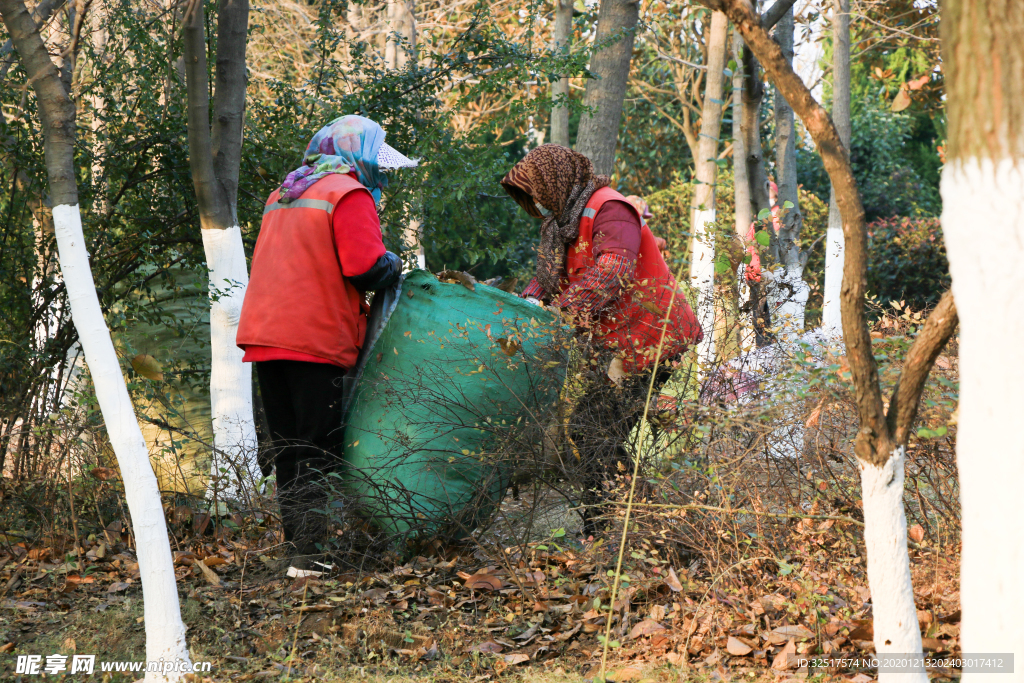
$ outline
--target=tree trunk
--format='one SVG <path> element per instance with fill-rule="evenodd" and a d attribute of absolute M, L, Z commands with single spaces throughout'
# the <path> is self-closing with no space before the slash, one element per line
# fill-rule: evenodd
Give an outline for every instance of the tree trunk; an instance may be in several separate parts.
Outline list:
<path fill-rule="evenodd" d="M 698 156 L 695 160 L 695 184 L 691 206 L 691 220 L 692 232 L 690 277 L 692 286 L 698 290 L 698 316 L 704 335 L 698 349 L 699 363 L 710 365 L 714 362 L 715 348 L 715 230 L 715 186 L 717 175 L 718 140 L 721 130 L 723 101 L 725 57 L 727 52 L 728 20 L 722 12 L 714 12 L 711 18 L 707 48 L 707 74 L 698 147 Z"/>
<path fill-rule="evenodd" d="M 388 34 L 385 50 L 385 62 L 389 69 L 404 69 L 410 60 L 410 56 L 415 63 L 416 25 L 413 0 L 388 0 L 387 6 Z"/>
<path fill-rule="evenodd" d="M 44 152 L 60 265 L 73 319 L 83 348 L 107 431 L 125 486 L 126 497 L 136 541 L 143 594 L 146 635 L 146 656 L 147 660 L 189 661 L 184 625 L 180 615 L 176 580 L 160 494 L 111 338 L 99 304 L 89 262 L 79 209 L 74 156 L 75 108 L 30 14 L 21 0 L 0 0 L 0 13 L 36 94 L 44 137 Z M 181 674 L 146 673 L 146 681 L 181 679 Z"/>
<path fill-rule="evenodd" d="M 746 143 L 747 133 L 744 129 L 743 123 L 745 115 L 744 94 L 745 77 L 743 67 L 743 59 L 744 43 L 739 31 L 734 31 L 732 52 L 736 67 L 733 76 L 732 123 L 735 217 L 734 226 L 735 233 L 741 240 L 745 239 L 750 224 L 753 220 L 750 183 L 746 161 L 747 156 Z"/>
<path fill-rule="evenodd" d="M 735 66 L 732 79 L 732 131 L 734 187 L 734 239 L 741 246 L 746 246 L 746 236 L 750 225 L 753 220 L 750 185 L 746 160 L 746 133 L 743 128 L 744 106 L 743 96 L 744 86 L 743 56 L 744 44 L 739 31 L 733 31 L 732 53 Z M 741 262 L 736 273 L 736 300 L 740 352 L 750 351 L 756 342 L 752 320 L 738 311 L 747 308 L 751 293 L 745 274 L 746 267 Z"/>
<path fill-rule="evenodd" d="M 251 366 L 241 361 L 244 354 L 234 343 L 248 279 L 246 261 L 237 214 L 237 194 L 245 101 L 245 54 L 249 8 L 247 0 L 221 0 L 219 8 L 214 119 L 211 136 L 205 33 L 204 3 L 196 2 L 184 20 L 183 39 L 188 99 L 189 160 L 200 214 L 202 237 L 209 271 L 211 300 L 211 406 L 215 448 L 209 493 L 222 486 L 226 498 L 238 497 L 240 483 L 258 480 L 257 444 L 252 405 Z"/>
<path fill-rule="evenodd" d="M 749 201 L 747 228 L 762 209 L 768 209 L 770 205 L 768 186 L 760 134 L 761 122 L 760 109 L 764 94 L 764 88 L 757 59 L 749 48 L 745 47 L 742 51 L 741 67 L 743 71 L 743 83 L 741 119 L 740 123 L 743 149 L 745 156 L 743 160 L 748 187 L 747 197 Z M 763 283 L 749 283 L 749 300 L 756 347 L 763 347 L 773 342 L 774 338 L 768 330 L 770 319 Z"/>
<path fill-rule="evenodd" d="M 773 317 L 786 336 L 793 337 L 803 331 L 805 306 L 809 293 L 809 288 L 802 278 L 803 266 L 806 258 L 801 255 L 798 243 L 803 221 L 799 208 L 797 180 L 794 112 L 780 92 L 776 90 L 774 101 L 776 140 L 776 177 L 782 221 L 776 244 L 777 253 L 773 255 L 777 260 L 780 267 L 776 268 L 771 283 L 771 293 Z M 794 13 L 791 6 L 780 18 L 775 28 L 775 37 L 787 62 L 791 65 L 794 53 Z"/>
<path fill-rule="evenodd" d="M 844 340 L 853 380 L 860 428 L 853 447 L 861 468 L 864 496 L 865 532 L 874 618 L 874 642 L 877 653 L 921 654 L 921 642 L 909 569 L 902 480 L 904 448 L 928 370 L 958 324 L 952 297 L 947 293 L 925 323 L 908 354 L 887 412 L 882 397 L 864 306 L 867 268 L 865 215 L 851 165 L 833 122 L 814 98 L 744 0 L 704 0 L 710 8 L 726 12 L 763 65 L 778 89 L 801 117 L 817 147 L 835 189 L 837 203 L 842 213 L 846 253 L 842 294 Z M 880 674 L 880 681 L 895 680 L 926 683 L 928 679 L 923 667 L 914 672 Z M 982 474 L 978 482 L 991 494 L 991 477 Z M 979 524 L 989 525 L 1001 516 L 987 514 Z M 1019 98 L 1007 97 L 999 101 L 1018 107 Z M 1020 516 L 1018 511 L 1007 506 L 998 512 Z M 1020 315 L 1012 343 L 1019 345 Z M 976 647 L 993 648 L 992 642 L 977 641 Z M 1014 292 L 1021 292 L 1019 278 L 1014 283 Z M 971 16 L 990 16 L 983 9 Z M 1013 62 L 1019 72 L 1024 60 Z M 983 63 L 976 56 L 970 63 Z M 1005 458 L 1004 448 L 998 457 Z"/>
<path fill-rule="evenodd" d="M 390 69 L 403 69 L 408 67 L 410 57 L 414 65 L 416 61 L 416 25 L 414 0 L 389 0 L 387 9 L 389 36 L 385 52 L 385 61 Z M 409 223 L 403 231 L 403 241 L 407 252 L 411 252 L 414 266 L 420 269 L 426 269 L 424 248 L 422 242 L 422 223 L 419 218 L 418 193 L 414 193 Z M 402 40 L 396 40 L 396 33 Z"/>
<path fill-rule="evenodd" d="M 943 227 L 956 301 L 963 314 L 960 341 L 960 400 L 957 451 L 962 503 L 963 543 L 961 581 L 963 651 L 1024 653 L 1024 625 L 1019 618 L 1024 602 L 1020 579 L 1024 572 L 1024 509 L 1020 504 L 1019 482 L 1024 475 L 1024 434 L 1019 427 L 1024 409 L 1024 366 L 1020 361 L 1024 326 L 1024 230 L 1024 47 L 1021 35 L 1024 12 L 1017 0 L 945 0 L 942 6 L 942 53 L 948 99 L 947 161 L 942 172 Z M 983 674 L 964 673 L 964 681 L 992 678 Z"/>
<path fill-rule="evenodd" d="M 569 124 L 569 109 L 564 106 L 559 106 L 558 101 L 568 98 L 569 90 L 569 80 L 567 76 L 554 81 L 551 86 L 551 96 L 554 103 L 551 112 L 551 142 L 566 147 L 570 147 Z M 555 19 L 552 41 L 552 50 L 557 52 L 568 53 L 571 47 L 573 8 L 573 0 L 556 0 Z"/>
<path fill-rule="evenodd" d="M 833 87 L 832 118 L 848 156 L 852 137 L 850 77 L 850 33 L 849 24 L 850 0 L 834 0 L 833 15 Z M 830 195 L 829 219 L 826 238 L 825 273 L 823 298 L 822 331 L 829 341 L 841 341 L 843 332 L 840 305 L 845 246 L 842 227 L 842 220 L 833 188 Z"/>
<path fill-rule="evenodd" d="M 602 0 L 600 8 L 595 43 L 599 45 L 615 36 L 615 41 L 594 53 L 589 68 L 598 78 L 588 81 L 583 103 L 594 112 L 590 115 L 583 115 L 577 137 L 576 149 L 590 158 L 597 173 L 610 175 L 614 169 L 615 154 L 624 98 L 626 92 L 632 52 L 639 15 L 639 0 Z"/>

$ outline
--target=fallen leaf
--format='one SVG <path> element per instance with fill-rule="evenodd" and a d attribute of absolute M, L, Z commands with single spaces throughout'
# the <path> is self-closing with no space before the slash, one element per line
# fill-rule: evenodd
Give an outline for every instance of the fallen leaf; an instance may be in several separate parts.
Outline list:
<path fill-rule="evenodd" d="M 684 656 L 680 653 L 675 652 L 671 652 L 666 654 L 666 658 L 669 663 L 675 666 L 681 666 L 685 660 L 684 661 Z"/>
<path fill-rule="evenodd" d="M 227 564 L 227 560 L 221 557 L 217 556 L 211 556 L 204 559 L 203 562 L 207 567 L 211 567 L 220 565 Z"/>
<path fill-rule="evenodd" d="M 790 639 L 784 648 L 777 654 L 772 663 L 771 668 L 780 671 L 784 671 L 795 667 L 796 662 L 794 657 L 796 650 L 795 640 Z"/>
<path fill-rule="evenodd" d="M 862 640 L 869 641 L 873 640 L 873 620 L 859 620 L 854 622 L 855 627 L 850 633 L 848 637 L 851 640 Z"/>
<path fill-rule="evenodd" d="M 471 590 L 500 590 L 504 585 L 501 579 L 495 576 L 488 574 L 474 574 L 465 580 L 464 586 Z"/>
<path fill-rule="evenodd" d="M 673 568 L 669 568 L 668 574 L 665 580 L 666 585 L 674 592 L 680 592 L 683 590 L 683 586 L 675 573 Z"/>
<path fill-rule="evenodd" d="M 636 680 L 640 678 L 642 674 L 640 669 L 633 667 L 627 667 L 611 673 L 606 676 L 606 681 L 617 683 L 628 681 Z"/>
<path fill-rule="evenodd" d="M 524 654 L 520 653 L 512 654 L 504 656 L 504 662 L 509 665 L 515 665 L 523 663 L 528 662 L 530 658 L 529 655 Z"/>
<path fill-rule="evenodd" d="M 493 641 L 485 641 L 469 648 L 469 651 L 473 651 L 491 654 L 497 654 L 502 652 L 503 648 L 501 645 Z"/>
<path fill-rule="evenodd" d="M 71 574 L 66 577 L 66 582 L 73 584 L 90 584 L 95 582 L 95 577 L 88 576 L 84 577 L 80 576 L 76 574 Z"/>
<path fill-rule="evenodd" d="M 213 586 L 219 587 L 221 583 L 219 576 L 206 565 L 203 560 L 196 560 L 193 565 L 198 567 L 206 580 Z"/>
<path fill-rule="evenodd" d="M 7 653 L 12 651 L 14 647 L 14 642 L 9 642 L 0 647 L 0 653 Z"/>
<path fill-rule="evenodd" d="M 645 619 L 634 626 L 631 630 L 628 637 L 630 639 L 634 639 L 643 636 L 651 635 L 658 632 L 667 630 L 665 626 L 653 620 Z"/>
<path fill-rule="evenodd" d="M 110 593 L 114 593 L 122 591 L 127 589 L 130 584 L 123 582 L 114 582 L 108 587 L 107 592 Z"/>
<path fill-rule="evenodd" d="M 462 285 L 470 291 L 475 291 L 476 279 L 471 275 L 461 271 L 449 270 L 445 270 L 437 274 L 437 278 L 442 281 L 453 281 Z"/>
<path fill-rule="evenodd" d="M 130 362 L 136 373 L 145 378 L 158 381 L 163 380 L 162 366 L 153 356 L 145 354 L 139 354 L 132 358 Z"/>
<path fill-rule="evenodd" d="M 744 656 L 753 651 L 753 648 L 737 638 L 729 636 L 726 649 L 729 654 L 735 656 Z"/>
<path fill-rule="evenodd" d="M 811 639 L 816 635 L 807 628 L 800 625 L 784 625 L 774 629 L 772 633 L 788 639 L 790 638 L 801 639 Z"/>
<path fill-rule="evenodd" d="M 919 524 L 915 524 L 908 529 L 908 535 L 910 539 L 916 543 L 920 543 L 923 541 L 925 534 L 923 527 Z"/>

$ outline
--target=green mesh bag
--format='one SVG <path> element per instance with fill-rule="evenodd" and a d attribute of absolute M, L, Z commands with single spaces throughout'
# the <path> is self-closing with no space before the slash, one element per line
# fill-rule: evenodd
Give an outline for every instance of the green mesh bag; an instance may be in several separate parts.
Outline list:
<path fill-rule="evenodd" d="M 496 288 L 476 283 L 474 291 L 461 284 L 443 283 L 426 271 L 412 271 L 393 290 L 376 295 L 361 359 L 351 377 L 342 479 L 358 510 L 380 529 L 397 536 L 464 536 L 486 518 L 500 501 L 516 463 L 508 439 L 515 430 L 544 424 L 564 382 L 566 330 L 552 313 Z"/>

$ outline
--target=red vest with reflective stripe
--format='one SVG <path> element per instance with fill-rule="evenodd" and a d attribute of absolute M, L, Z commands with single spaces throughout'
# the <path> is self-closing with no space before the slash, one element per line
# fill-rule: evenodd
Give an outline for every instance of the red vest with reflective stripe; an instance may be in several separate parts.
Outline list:
<path fill-rule="evenodd" d="M 626 370 L 642 369 L 653 363 L 667 312 L 669 317 L 661 356 L 662 360 L 673 359 L 702 338 L 701 328 L 682 291 L 678 286 L 658 248 L 653 235 L 643 218 L 633 209 L 641 225 L 641 244 L 633 281 L 626 284 L 618 298 L 612 302 L 602 315 L 594 329 L 594 338 L 606 348 L 620 353 Z M 586 270 L 595 264 L 593 253 L 593 220 L 605 202 L 615 200 L 622 201 L 632 208 L 624 196 L 610 188 L 606 187 L 596 191 L 587 204 L 580 222 L 579 236 L 567 253 L 567 277 L 564 288 L 580 280 Z"/>
<path fill-rule="evenodd" d="M 244 299 L 236 342 L 241 347 L 252 345 L 287 349 L 313 355 L 345 368 L 353 367 L 364 339 L 367 307 L 362 294 L 343 277 L 332 225 L 333 209 L 348 192 L 369 190 L 348 175 L 331 174 L 317 181 L 298 198 L 287 204 L 278 203 L 278 190 L 267 201 L 251 265 L 250 281 Z"/>

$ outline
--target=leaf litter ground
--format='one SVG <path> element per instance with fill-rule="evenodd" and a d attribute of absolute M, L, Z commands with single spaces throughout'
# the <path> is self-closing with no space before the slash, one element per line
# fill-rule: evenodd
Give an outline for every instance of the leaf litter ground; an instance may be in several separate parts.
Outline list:
<path fill-rule="evenodd" d="M 791 521 L 786 559 L 750 557 L 720 571 L 707 571 L 701 561 L 672 560 L 653 533 L 630 544 L 620 596 L 610 605 L 615 543 L 547 539 L 504 549 L 451 545 L 402 563 L 314 579 L 285 579 L 273 555 L 278 546 L 277 531 L 242 519 L 235 530 L 204 523 L 206 535 L 178 536 L 174 555 L 182 608 L 194 659 L 214 663 L 209 681 L 284 680 L 595 680 L 603 650 L 599 641 L 611 609 L 613 626 L 607 679 L 619 681 L 734 680 L 871 680 L 871 672 L 807 670 L 799 667 L 798 655 L 872 652 L 871 610 L 858 527 L 842 522 L 801 519 Z M 143 659 L 144 639 L 139 572 L 128 534 L 116 523 L 82 543 L 81 563 L 62 552 L 60 537 L 33 539 L 8 534 L 0 558 L 0 648 L 12 670 L 16 654 L 97 654 L 99 660 Z M 927 650 L 959 652 L 958 557 L 954 548 L 936 548 L 923 539 L 911 553 L 920 624 Z M 956 672 L 938 671 L 932 677 L 956 677 Z M 106 680 L 131 680 L 108 673 Z"/>

